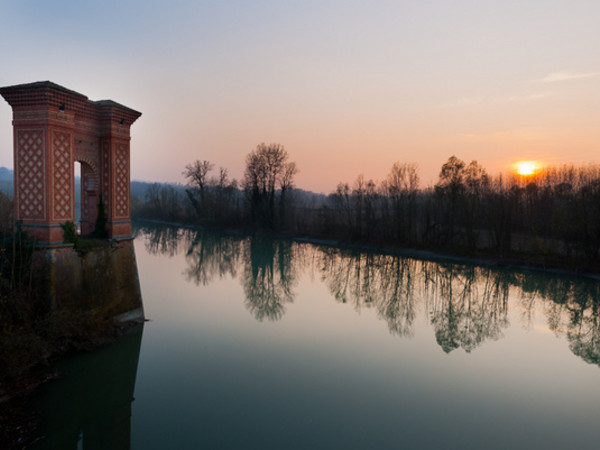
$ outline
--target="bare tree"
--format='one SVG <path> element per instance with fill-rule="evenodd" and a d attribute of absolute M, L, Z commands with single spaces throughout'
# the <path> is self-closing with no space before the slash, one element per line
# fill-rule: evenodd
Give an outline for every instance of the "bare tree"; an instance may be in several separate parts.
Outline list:
<path fill-rule="evenodd" d="M 208 174 L 213 168 L 215 165 L 206 160 L 201 161 L 197 159 L 194 163 L 186 165 L 185 170 L 181 173 L 189 180 L 188 184 L 193 187 L 199 189 L 201 201 L 204 201 L 205 188 L 208 184 Z"/>
<path fill-rule="evenodd" d="M 382 183 L 381 190 L 391 204 L 392 216 L 390 228 L 395 229 L 395 238 L 401 242 L 409 242 L 413 239 L 414 224 L 416 221 L 416 199 L 419 183 L 419 178 L 416 164 L 402 164 L 396 161 L 387 177 Z"/>
<path fill-rule="evenodd" d="M 226 186 L 228 182 L 228 171 L 226 168 L 220 167 L 219 171 L 219 175 L 218 182 L 216 183 L 219 188 L 224 189 Z"/>
<path fill-rule="evenodd" d="M 283 172 L 279 181 L 280 189 L 279 211 L 280 223 L 284 227 L 288 222 L 289 208 L 287 208 L 289 193 L 294 187 L 294 176 L 297 174 L 298 170 L 295 162 L 290 162 L 285 164 Z"/>
<path fill-rule="evenodd" d="M 446 211 L 441 220 L 442 225 L 444 229 L 445 243 L 455 244 L 454 236 L 459 208 L 459 204 L 465 189 L 465 162 L 452 155 L 443 165 L 440 172 L 438 182 L 435 187 L 435 191 L 441 199 L 440 206 L 445 207 Z"/>
<path fill-rule="evenodd" d="M 464 169 L 464 178 L 466 193 L 466 200 L 464 206 L 465 210 L 463 220 L 468 244 L 471 249 L 475 249 L 478 243 L 479 237 L 476 231 L 477 220 L 477 216 L 482 216 L 485 208 L 484 202 L 484 198 L 489 188 L 489 178 L 485 169 L 474 160 Z"/>
<path fill-rule="evenodd" d="M 282 175 L 280 179 L 280 187 L 282 191 L 292 189 L 294 186 L 294 177 L 298 172 L 298 170 L 295 162 L 290 162 L 285 165 Z"/>
<path fill-rule="evenodd" d="M 273 228 L 275 224 L 275 199 L 277 186 L 289 188 L 293 185 L 293 176 L 297 171 L 295 163 L 288 163 L 288 153 L 281 144 L 268 144 L 261 143 L 246 157 L 246 167 L 244 181 L 244 187 L 249 197 L 250 209 L 253 220 L 269 228 Z"/>

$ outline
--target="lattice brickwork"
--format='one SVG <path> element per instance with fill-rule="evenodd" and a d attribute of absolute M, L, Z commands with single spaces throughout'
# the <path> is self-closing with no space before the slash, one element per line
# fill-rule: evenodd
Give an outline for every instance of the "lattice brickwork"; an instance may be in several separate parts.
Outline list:
<path fill-rule="evenodd" d="M 17 220 L 46 220 L 45 195 L 45 138 L 43 129 L 31 130 L 22 129 L 17 131 L 16 160 L 16 165 L 18 169 L 17 206 Z"/>
<path fill-rule="evenodd" d="M 117 218 L 129 218 L 129 213 L 130 203 L 129 194 L 130 186 L 128 149 L 126 145 L 120 143 L 114 145 L 113 166 L 113 180 L 115 192 L 114 203 L 114 216 Z"/>
<path fill-rule="evenodd" d="M 73 167 L 71 151 L 71 135 L 67 133 L 55 131 L 52 134 L 52 169 L 53 191 L 53 220 L 74 220 L 72 205 L 72 185 Z"/>

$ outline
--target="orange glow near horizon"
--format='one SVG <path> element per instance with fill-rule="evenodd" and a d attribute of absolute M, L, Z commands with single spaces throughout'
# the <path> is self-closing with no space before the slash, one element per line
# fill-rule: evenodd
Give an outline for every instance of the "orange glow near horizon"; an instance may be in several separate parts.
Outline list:
<path fill-rule="evenodd" d="M 518 174 L 524 176 L 530 176 L 534 174 L 539 168 L 539 164 L 533 161 L 520 161 L 515 163 L 515 167 Z"/>

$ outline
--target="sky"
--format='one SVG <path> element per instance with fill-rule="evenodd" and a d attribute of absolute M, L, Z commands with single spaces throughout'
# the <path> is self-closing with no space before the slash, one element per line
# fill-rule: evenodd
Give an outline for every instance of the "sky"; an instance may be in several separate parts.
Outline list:
<path fill-rule="evenodd" d="M 536 160 L 545 165 L 600 163 L 600 2 L 596 0 L 462 0 L 364 1 L 346 0 L 128 1 L 4 0 L 0 4 L 0 86 L 48 80 L 86 95 L 91 100 L 111 99 L 143 113 L 132 127 L 131 175 L 136 180 L 186 183 L 182 175 L 185 165 L 199 159 L 227 168 L 232 177 L 242 179 L 246 155 L 260 143 L 281 143 L 299 168 L 296 187 L 328 194 L 340 181 L 351 183 L 360 175 L 380 182 L 395 162 L 417 163 L 423 187 L 435 183 L 442 165 L 452 154 L 467 162 L 475 159 L 492 174 L 509 171 L 517 160 Z M 0 166 L 12 167 L 11 107 L 0 99 Z"/>

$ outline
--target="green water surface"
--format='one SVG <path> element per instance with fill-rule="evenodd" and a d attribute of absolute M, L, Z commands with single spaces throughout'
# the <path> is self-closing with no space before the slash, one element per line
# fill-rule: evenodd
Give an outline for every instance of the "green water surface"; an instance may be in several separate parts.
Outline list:
<path fill-rule="evenodd" d="M 598 282 L 582 278 L 510 271 L 460 264 L 443 263 L 288 241 L 200 232 L 161 226 L 139 226 L 135 246 L 147 322 L 111 346 L 63 361 L 60 366 L 70 375 L 46 385 L 35 404 L 40 414 L 40 440 L 34 448 L 73 449 L 585 449 L 600 448 L 600 315 Z"/>

